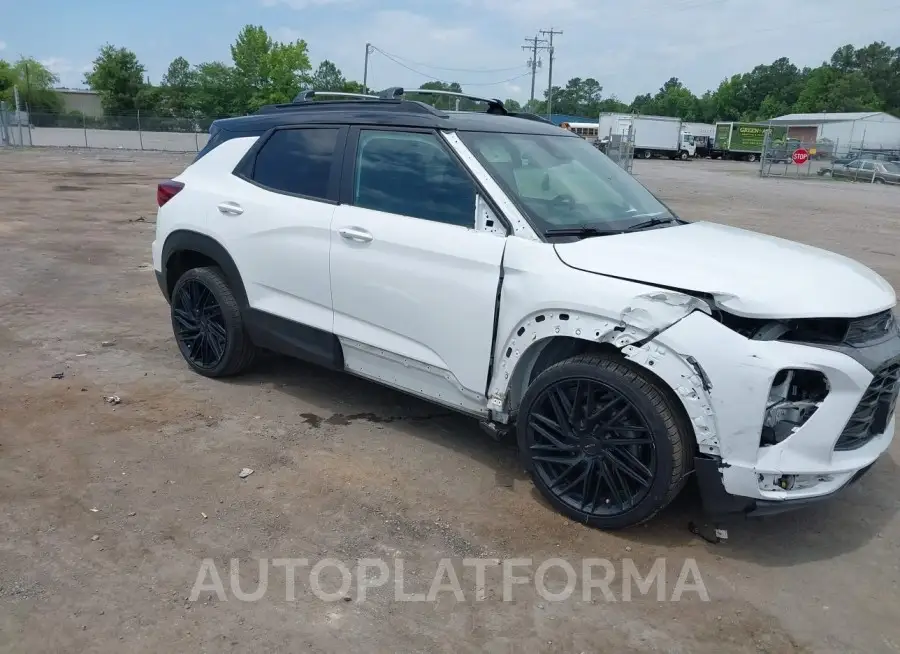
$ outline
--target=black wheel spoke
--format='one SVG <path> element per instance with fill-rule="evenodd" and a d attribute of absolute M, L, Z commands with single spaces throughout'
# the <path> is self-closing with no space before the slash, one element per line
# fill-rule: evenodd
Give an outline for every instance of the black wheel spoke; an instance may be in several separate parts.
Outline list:
<path fill-rule="evenodd" d="M 561 494 L 566 494 L 584 480 L 587 475 L 590 466 L 585 466 L 584 470 L 576 477 L 570 481 L 565 487 L 561 488 L 558 492 Z"/>
<path fill-rule="evenodd" d="M 206 369 L 213 369 L 225 358 L 228 342 L 228 333 L 224 323 L 222 310 L 211 288 L 197 278 L 181 282 L 177 292 L 172 295 L 172 322 L 179 345 L 185 357 L 195 366 Z"/>
<path fill-rule="evenodd" d="M 649 436 L 644 438 L 609 438 L 604 441 L 605 445 L 609 447 L 615 446 L 638 445 L 648 445 L 653 443 L 653 440 Z"/>
<path fill-rule="evenodd" d="M 595 426 L 604 422 L 613 422 L 609 420 L 606 420 L 604 416 L 608 414 L 611 410 L 620 408 L 623 404 L 627 407 L 629 402 L 623 397 L 619 396 L 615 396 L 598 408 L 598 410 L 586 420 L 588 426 L 591 427 Z"/>
<path fill-rule="evenodd" d="M 534 472 L 553 496 L 582 514 L 597 516 L 616 516 L 629 511 L 646 498 L 655 478 L 656 462 L 656 442 L 646 418 L 628 396 L 611 386 L 591 377 L 576 377 L 549 384 L 532 403 L 527 420 L 529 444 L 528 449 Z"/>
<path fill-rule="evenodd" d="M 588 459 L 586 471 L 583 481 L 581 493 L 581 509 L 584 510 L 587 504 L 587 501 L 589 489 L 595 480 L 596 475 L 595 471 L 596 463 L 594 459 Z"/>
<path fill-rule="evenodd" d="M 568 411 L 569 422 L 574 425 L 581 418 L 587 416 L 587 405 L 588 385 L 587 381 L 579 380 L 576 385 L 573 401 Z M 583 412 L 581 416 L 577 415 L 580 408 Z"/>
<path fill-rule="evenodd" d="M 610 499 L 617 505 L 623 505 L 626 503 L 626 499 L 622 494 L 612 471 L 606 461 L 601 459 L 598 463 L 599 466 L 602 471 L 602 476 L 610 493 Z"/>
<path fill-rule="evenodd" d="M 554 487 L 568 476 L 571 471 L 575 469 L 578 464 L 583 460 L 579 458 L 575 458 L 569 463 L 565 464 L 564 470 L 556 475 L 550 483 L 550 488 Z"/>
<path fill-rule="evenodd" d="M 560 388 L 553 388 L 548 398 L 553 409 L 557 424 L 568 432 L 570 429 L 569 416 L 571 412 L 571 404 Z"/>
<path fill-rule="evenodd" d="M 643 486 L 649 486 L 653 475 L 652 471 L 648 468 L 638 459 L 626 449 L 622 448 L 615 448 L 608 451 L 609 460 L 618 471 L 624 474 Z"/>
<path fill-rule="evenodd" d="M 547 449 L 561 451 L 572 451 L 577 447 L 574 445 L 567 445 L 534 419 L 533 418 L 529 426 L 549 442 L 533 446 L 533 448 Z"/>

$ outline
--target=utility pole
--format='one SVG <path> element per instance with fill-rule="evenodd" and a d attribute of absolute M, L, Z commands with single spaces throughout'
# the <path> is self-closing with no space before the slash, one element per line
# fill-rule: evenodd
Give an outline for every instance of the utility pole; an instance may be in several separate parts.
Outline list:
<path fill-rule="evenodd" d="M 528 63 L 531 68 L 531 90 L 530 99 L 533 103 L 535 92 L 535 84 L 536 70 L 540 63 L 538 59 L 538 49 L 545 49 L 546 41 L 537 36 L 524 39 L 530 45 L 525 45 L 521 46 L 523 50 L 531 51 L 531 58 Z"/>
<path fill-rule="evenodd" d="M 558 31 L 551 27 L 550 30 L 540 30 L 540 34 L 549 36 L 548 46 L 549 54 L 548 77 L 548 88 L 547 107 L 548 121 L 551 117 L 552 113 L 552 77 L 554 56 L 553 37 L 555 35 L 562 35 L 563 31 Z"/>
<path fill-rule="evenodd" d="M 368 66 L 369 56 L 373 50 L 371 43 L 366 43 L 364 68 L 363 83 L 363 93 L 368 93 L 367 79 L 368 71 Z"/>

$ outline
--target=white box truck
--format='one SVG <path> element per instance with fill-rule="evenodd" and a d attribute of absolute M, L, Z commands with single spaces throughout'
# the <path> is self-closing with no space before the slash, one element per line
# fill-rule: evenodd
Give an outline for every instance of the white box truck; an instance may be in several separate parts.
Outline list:
<path fill-rule="evenodd" d="M 682 127 L 683 131 L 693 136 L 695 148 L 695 153 L 697 157 L 703 157 L 712 156 L 714 149 L 714 145 L 716 126 L 712 124 L 693 122 L 685 122 Z"/>
<path fill-rule="evenodd" d="M 599 119 L 599 135 L 602 140 L 613 134 L 628 136 L 633 140 L 635 156 L 647 159 L 657 156 L 687 160 L 695 155 L 694 137 L 683 129 L 680 118 L 609 113 L 603 113 Z"/>

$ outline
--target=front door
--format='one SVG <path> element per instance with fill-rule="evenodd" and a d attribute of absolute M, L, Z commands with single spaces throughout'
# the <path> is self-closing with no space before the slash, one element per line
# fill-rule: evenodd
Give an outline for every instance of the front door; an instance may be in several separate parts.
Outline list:
<path fill-rule="evenodd" d="M 471 407 L 469 400 L 483 405 L 488 378 L 499 280 L 506 238 L 499 235 L 475 230 L 476 185 L 436 131 L 372 128 L 353 128 L 348 137 L 341 191 L 341 204 L 335 209 L 331 238 L 331 281 L 335 334 L 342 340 L 347 368 L 446 403 Z"/>

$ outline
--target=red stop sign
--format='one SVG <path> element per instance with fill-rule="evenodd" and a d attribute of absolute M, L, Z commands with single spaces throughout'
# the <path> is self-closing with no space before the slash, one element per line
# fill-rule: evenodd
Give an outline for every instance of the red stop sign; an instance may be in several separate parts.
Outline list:
<path fill-rule="evenodd" d="M 792 155 L 792 160 L 794 164 L 799 165 L 805 164 L 809 159 L 809 152 L 806 150 L 801 148 L 794 151 Z"/>

